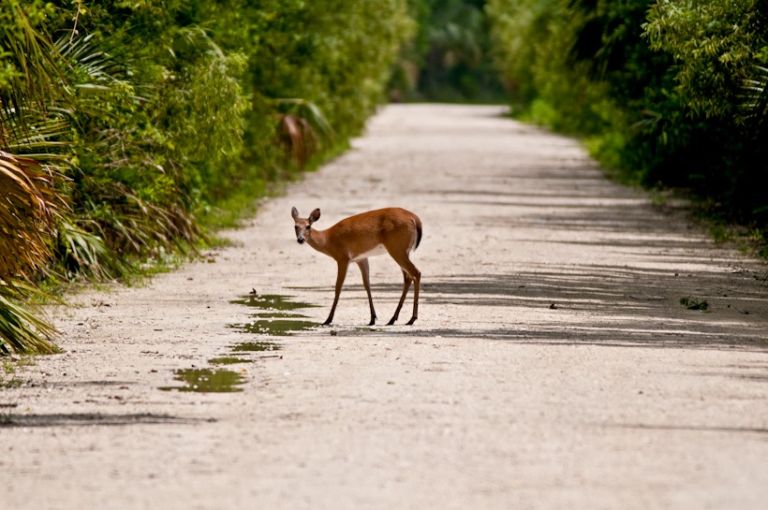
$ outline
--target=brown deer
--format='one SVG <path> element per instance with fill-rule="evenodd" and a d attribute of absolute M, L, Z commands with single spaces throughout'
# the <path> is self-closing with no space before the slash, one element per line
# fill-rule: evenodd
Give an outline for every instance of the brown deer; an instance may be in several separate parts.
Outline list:
<path fill-rule="evenodd" d="M 412 325 L 417 319 L 421 273 L 411 261 L 409 257 L 410 252 L 418 247 L 422 237 L 422 221 L 413 213 L 401 208 L 388 208 L 364 212 L 342 220 L 326 230 L 316 230 L 311 226 L 320 219 L 320 209 L 314 209 L 308 218 L 300 218 L 298 210 L 293 206 L 292 215 L 295 222 L 295 231 L 298 243 L 302 244 L 306 241 L 311 247 L 331 257 L 337 262 L 338 270 L 335 287 L 335 297 L 328 317 L 322 325 L 331 325 L 350 261 L 355 262 L 361 270 L 364 286 L 369 301 L 371 318 L 369 325 L 374 325 L 377 318 L 371 296 L 368 258 L 388 253 L 402 269 L 404 280 L 402 295 L 393 316 L 387 324 L 392 326 L 398 318 L 412 281 L 414 285 L 414 297 L 413 314 L 407 324 Z"/>

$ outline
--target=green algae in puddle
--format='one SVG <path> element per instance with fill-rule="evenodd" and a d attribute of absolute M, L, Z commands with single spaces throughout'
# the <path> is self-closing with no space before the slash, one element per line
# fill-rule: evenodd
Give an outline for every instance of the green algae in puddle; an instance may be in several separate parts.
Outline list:
<path fill-rule="evenodd" d="M 251 363 L 254 361 L 249 359 L 233 356 L 223 356 L 219 357 L 213 358 L 207 361 L 213 365 L 228 365 L 246 363 Z"/>
<path fill-rule="evenodd" d="M 281 346 L 275 343 L 271 342 L 244 342 L 236 345 L 232 348 L 232 352 L 256 352 L 273 351 L 280 350 Z"/>
<path fill-rule="evenodd" d="M 263 295 L 255 294 L 253 295 L 246 295 L 230 302 L 231 303 L 268 310 L 277 310 L 279 311 L 294 310 L 305 308 L 317 307 L 318 305 L 307 303 L 292 301 L 290 296 L 274 294 L 265 294 Z"/>
<path fill-rule="evenodd" d="M 305 320 L 281 319 L 273 320 L 258 320 L 244 324 L 235 324 L 231 326 L 237 328 L 249 333 L 271 336 L 290 336 L 293 332 L 307 330 L 316 327 L 316 323 Z"/>
<path fill-rule="evenodd" d="M 264 319 L 298 319 L 307 318 L 307 316 L 302 314 L 295 313 L 277 312 L 272 312 L 268 311 L 266 312 L 257 312 L 253 317 Z"/>
<path fill-rule="evenodd" d="M 242 391 L 242 388 L 235 387 L 244 383 L 243 377 L 239 374 L 231 370 L 223 369 L 203 369 L 191 368 L 175 370 L 175 380 L 186 383 L 186 386 L 168 386 L 158 388 L 164 391 L 198 392 L 207 393 L 236 392 Z"/>

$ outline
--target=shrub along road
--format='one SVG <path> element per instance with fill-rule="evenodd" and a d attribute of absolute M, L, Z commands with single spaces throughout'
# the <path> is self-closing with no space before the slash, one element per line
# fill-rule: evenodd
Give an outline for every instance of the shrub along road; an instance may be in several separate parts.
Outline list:
<path fill-rule="evenodd" d="M 139 287 L 86 292 L 71 297 L 79 306 L 53 310 L 64 354 L 38 358 L 15 375 L 21 386 L 0 389 L 0 470 L 4 477 L 3 508 L 762 508 L 768 497 L 768 295 L 765 266 L 712 243 L 681 211 L 653 207 L 645 194 L 607 182 L 577 142 L 502 118 L 498 107 L 411 105 L 386 107 L 348 153 L 265 203 L 245 228 L 226 234 L 236 243 Z M 422 304 L 416 325 L 367 328 L 368 308 L 357 268 L 351 267 L 332 328 L 301 328 L 326 318 L 336 270 L 333 260 L 295 241 L 290 210 L 295 204 L 303 215 L 320 206 L 320 229 L 352 213 L 395 204 L 420 214 L 425 236 L 413 259 L 423 274 Z M 381 323 L 388 319 L 399 297 L 402 276 L 387 256 L 370 259 L 373 296 Z M 238 392 L 206 393 L 179 390 L 207 384 L 220 388 Z M 247 363 L 220 365 L 221 357 L 245 359 Z M 291 336 L 274 336 L 284 328 L 300 328 Z M 401 315 L 401 324 L 410 317 L 410 298 Z M 290 303 L 310 303 L 319 307 L 293 309 Z"/>

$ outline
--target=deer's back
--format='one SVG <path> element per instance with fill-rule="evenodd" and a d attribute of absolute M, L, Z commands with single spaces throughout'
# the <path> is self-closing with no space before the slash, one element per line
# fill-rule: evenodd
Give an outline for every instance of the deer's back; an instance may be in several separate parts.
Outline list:
<path fill-rule="evenodd" d="M 380 245 L 385 245 L 394 242 L 411 243 L 411 238 L 415 233 L 420 220 L 414 213 L 401 208 L 386 208 L 364 212 L 351 216 L 340 221 L 328 230 L 334 244 L 353 248 L 353 255 L 374 250 Z"/>

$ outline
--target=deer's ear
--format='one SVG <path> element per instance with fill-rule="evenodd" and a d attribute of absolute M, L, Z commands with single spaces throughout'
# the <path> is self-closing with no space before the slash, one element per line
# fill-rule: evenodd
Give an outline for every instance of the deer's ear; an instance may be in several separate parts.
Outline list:
<path fill-rule="evenodd" d="M 317 209 L 313 210 L 309 217 L 310 224 L 311 223 L 313 223 L 319 220 L 321 213 L 319 208 L 315 208 Z"/>
<path fill-rule="evenodd" d="M 292 211 L 291 212 L 293 219 L 297 219 L 299 217 L 299 213 L 296 207 L 292 207 Z"/>

